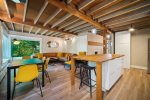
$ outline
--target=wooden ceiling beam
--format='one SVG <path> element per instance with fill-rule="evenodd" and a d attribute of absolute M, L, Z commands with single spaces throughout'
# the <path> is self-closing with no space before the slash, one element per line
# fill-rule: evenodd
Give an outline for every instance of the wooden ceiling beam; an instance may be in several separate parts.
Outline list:
<path fill-rule="evenodd" d="M 26 2 L 24 8 L 24 13 L 23 18 L 23 22 L 25 22 L 26 15 L 28 3 L 28 0 L 26 0 Z"/>
<path fill-rule="evenodd" d="M 24 32 L 24 24 L 22 24 L 22 32 Z"/>
<path fill-rule="evenodd" d="M 50 31 L 52 32 L 50 32 L 47 34 L 46 35 L 48 36 L 52 34 L 53 33 L 55 32 Z"/>
<path fill-rule="evenodd" d="M 53 28 L 61 23 L 73 15 L 69 14 L 67 14 L 61 18 L 52 25 L 51 28 Z"/>
<path fill-rule="evenodd" d="M 7 0 L 3 0 L 4 2 L 5 8 L 9 18 L 11 18 L 11 16 L 7 2 Z"/>
<path fill-rule="evenodd" d="M 57 32 L 53 34 L 50 36 L 55 37 L 55 35 L 61 34 L 59 33 L 61 32 Z"/>
<path fill-rule="evenodd" d="M 9 33 L 9 30 L 6 24 L 4 23 L 6 22 L 2 22 L 2 26 L 5 28 L 8 33 Z"/>
<path fill-rule="evenodd" d="M 76 22 L 80 20 L 81 19 L 74 19 L 76 20 L 72 20 L 70 23 L 70 21 L 59 27 L 58 29 L 62 29 Z"/>
<path fill-rule="evenodd" d="M 96 0 L 85 0 L 78 5 L 78 9 L 81 10 Z"/>
<path fill-rule="evenodd" d="M 15 31 L 14 24 L 13 25 L 12 21 L 10 21 L 12 29 L 14 30 L 12 31 Z"/>
<path fill-rule="evenodd" d="M 43 25 L 44 26 L 45 26 L 53 19 L 63 10 L 61 9 L 57 9 L 59 10 L 55 10 L 57 11 L 50 16 L 49 17 L 45 22 Z"/>
<path fill-rule="evenodd" d="M 110 33 L 112 33 L 108 28 L 99 23 L 95 21 L 90 17 L 77 10 L 77 9 L 69 5 L 64 3 L 65 2 L 61 2 L 60 0 L 48 0 L 49 3 L 59 8 L 63 9 L 63 10 L 68 12 L 73 15 L 89 23 L 102 30 L 106 30 Z"/>
<path fill-rule="evenodd" d="M 114 12 L 115 13 L 110 14 L 107 16 L 102 17 L 98 19 L 98 23 L 99 22 L 111 19 L 115 17 L 122 16 L 120 15 L 125 15 L 131 12 L 141 9 L 145 7 L 148 7 L 148 5 L 150 9 L 150 4 L 148 0 L 146 1 L 147 0 L 143 1 L 143 2 L 138 4 L 134 6 L 132 6 L 128 8 Z"/>
<path fill-rule="evenodd" d="M 116 20 L 111 23 L 107 24 L 107 26 L 110 26 L 108 27 L 118 25 L 122 23 L 128 22 L 129 21 L 136 20 L 141 18 L 150 16 L 150 12 L 149 14 L 150 10 L 140 13 L 130 16 L 128 16 L 124 18 Z"/>
<path fill-rule="evenodd" d="M 31 25 L 29 32 L 29 34 L 31 34 L 33 27 Z"/>
<path fill-rule="evenodd" d="M 131 27 L 131 23 L 133 25 L 136 23 L 146 22 L 144 23 L 149 22 L 150 22 L 150 17 L 148 17 L 150 16 L 146 17 L 134 20 L 123 23 L 119 24 L 115 26 L 111 26 L 109 27 L 113 29 L 114 28 L 122 27 L 123 26 L 130 25 Z"/>
<path fill-rule="evenodd" d="M 145 0 L 138 0 L 132 1 L 132 2 L 128 0 L 125 0 L 111 7 L 110 8 L 100 12 L 93 16 L 94 19 L 96 19 L 110 14 L 120 10 L 131 6 L 141 2 Z"/>
<path fill-rule="evenodd" d="M 86 28 L 75 31 L 75 33 L 79 33 L 84 31 L 88 31 L 96 27 L 92 26 L 88 26 L 90 27 L 86 27 Z"/>
<path fill-rule="evenodd" d="M 48 2 L 49 1 L 45 0 L 44 4 L 41 8 L 37 16 L 34 21 L 34 24 L 36 24 L 42 14 L 46 8 L 48 4 Z"/>
<path fill-rule="evenodd" d="M 92 25 L 87 23 L 86 23 L 84 24 L 79 26 L 70 30 L 69 32 L 73 32 L 80 29 L 90 26 Z"/>
<path fill-rule="evenodd" d="M 7 22 L 11 22 L 21 24 L 29 25 L 30 26 L 37 27 L 51 31 L 64 33 L 65 34 L 72 34 L 76 35 L 74 33 L 68 32 L 61 30 L 55 29 L 57 28 L 44 27 L 40 24 L 35 24 L 30 20 L 26 19 L 26 21 L 24 22 L 22 22 L 22 19 L 15 17 L 14 17 L 10 19 L 7 14 L 6 12 L 1 12 L 0 10 L 0 16 L 1 14 L 0 19 Z"/>
<path fill-rule="evenodd" d="M 64 29 L 66 31 L 78 26 L 86 23 L 85 21 L 82 21 L 78 22 L 73 25 L 71 25 L 71 26 Z"/>
<path fill-rule="evenodd" d="M 41 28 L 40 28 L 35 32 L 36 36 L 41 30 Z"/>
<path fill-rule="evenodd" d="M 47 30 L 45 30 L 40 34 L 43 35 L 47 32 L 49 31 Z"/>
<path fill-rule="evenodd" d="M 100 3 L 94 7 L 93 7 L 87 11 L 88 16 L 89 14 L 92 15 L 97 13 L 98 12 L 99 12 L 104 9 L 109 8 L 109 7 L 118 3 L 124 0 L 105 0 L 101 3 Z"/>

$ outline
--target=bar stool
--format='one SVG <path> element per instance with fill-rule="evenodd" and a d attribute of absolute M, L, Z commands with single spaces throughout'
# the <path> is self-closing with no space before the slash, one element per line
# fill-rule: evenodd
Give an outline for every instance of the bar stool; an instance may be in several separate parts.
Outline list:
<path fill-rule="evenodd" d="M 80 82 L 79 90 L 83 85 L 84 84 L 90 87 L 90 96 L 92 99 L 92 87 L 93 87 L 97 84 L 92 85 L 92 81 L 97 82 L 94 80 L 92 80 L 91 75 L 91 71 L 94 70 L 95 74 L 96 77 L 96 70 L 95 72 L 96 67 L 92 67 L 87 65 L 83 65 L 83 63 L 81 67 L 80 65 L 81 70 L 80 77 L 81 75 Z"/>

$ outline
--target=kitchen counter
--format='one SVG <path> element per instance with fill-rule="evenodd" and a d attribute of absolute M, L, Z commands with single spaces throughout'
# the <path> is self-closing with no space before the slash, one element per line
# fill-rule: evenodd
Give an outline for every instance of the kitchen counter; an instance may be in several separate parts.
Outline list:
<path fill-rule="evenodd" d="M 125 55 L 115 54 L 96 54 L 98 55 L 93 55 L 79 56 L 75 56 L 71 58 L 71 71 L 72 75 L 71 80 L 71 85 L 74 86 L 75 82 L 75 60 L 80 60 L 91 61 L 96 63 L 96 100 L 102 100 L 102 67 L 103 63 L 113 60 L 117 58 L 120 58 L 124 56 Z"/>

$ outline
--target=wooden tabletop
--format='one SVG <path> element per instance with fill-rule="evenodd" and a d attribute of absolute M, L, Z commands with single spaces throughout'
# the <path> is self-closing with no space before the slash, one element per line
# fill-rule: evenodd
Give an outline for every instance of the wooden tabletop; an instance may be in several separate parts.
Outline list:
<path fill-rule="evenodd" d="M 125 55 L 117 54 L 98 54 L 96 55 L 92 55 L 80 56 L 76 56 L 72 57 L 73 59 L 82 60 L 88 61 L 99 62 L 103 62 L 117 58 L 122 57 Z"/>

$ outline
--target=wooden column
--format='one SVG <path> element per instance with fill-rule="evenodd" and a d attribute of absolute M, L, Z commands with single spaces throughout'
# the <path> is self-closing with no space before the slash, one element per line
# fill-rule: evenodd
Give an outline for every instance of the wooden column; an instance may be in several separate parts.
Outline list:
<path fill-rule="evenodd" d="M 106 54 L 107 52 L 107 40 L 106 36 L 107 34 L 107 30 L 103 30 L 102 32 L 103 38 L 103 53 Z"/>
<path fill-rule="evenodd" d="M 71 85 L 74 85 L 75 83 L 75 59 L 71 58 Z"/>
<path fill-rule="evenodd" d="M 96 100 L 102 100 L 102 63 L 98 62 L 96 64 Z"/>

